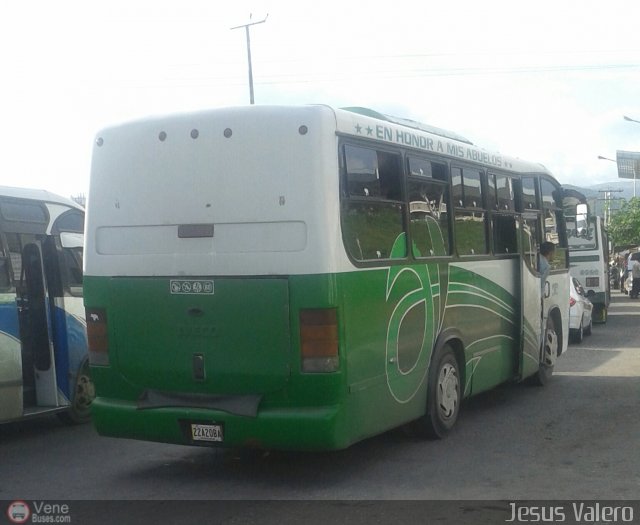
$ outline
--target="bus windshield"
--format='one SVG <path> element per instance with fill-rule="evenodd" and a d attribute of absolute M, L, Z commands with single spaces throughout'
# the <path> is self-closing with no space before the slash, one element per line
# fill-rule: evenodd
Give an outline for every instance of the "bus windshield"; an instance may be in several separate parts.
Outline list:
<path fill-rule="evenodd" d="M 597 238 L 595 234 L 595 224 L 591 221 L 588 227 L 579 232 L 573 219 L 569 218 L 566 222 L 569 247 L 570 250 L 592 250 L 597 248 Z"/>

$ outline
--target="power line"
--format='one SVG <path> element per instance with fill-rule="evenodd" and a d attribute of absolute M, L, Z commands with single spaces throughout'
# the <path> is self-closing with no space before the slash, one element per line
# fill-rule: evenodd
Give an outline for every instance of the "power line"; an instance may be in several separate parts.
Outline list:
<path fill-rule="evenodd" d="M 264 80 L 257 83 L 264 85 L 285 83 L 290 84 L 300 84 L 316 82 L 333 82 L 350 80 L 354 78 L 375 78 L 380 79 L 461 76 L 504 75 L 552 73 L 591 72 L 617 70 L 629 70 L 640 69 L 640 64 L 621 64 L 617 65 L 559 66 L 520 67 L 508 68 L 489 67 L 483 68 L 450 68 L 428 69 L 391 70 L 381 71 L 358 71 L 342 73 L 338 77 L 334 73 L 316 75 L 308 74 L 308 78 L 300 78 L 306 74 L 300 72 L 292 73 L 264 75 Z"/>

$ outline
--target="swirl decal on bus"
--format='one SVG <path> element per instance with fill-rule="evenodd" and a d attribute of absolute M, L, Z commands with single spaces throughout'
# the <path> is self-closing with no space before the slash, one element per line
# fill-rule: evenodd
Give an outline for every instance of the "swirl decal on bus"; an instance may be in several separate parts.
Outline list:
<path fill-rule="evenodd" d="M 397 266 L 389 267 L 388 274 L 386 296 L 387 302 L 396 301 L 388 323 L 386 342 L 386 374 L 388 387 L 395 400 L 400 403 L 406 403 L 412 400 L 423 384 L 427 374 L 430 357 L 440 325 L 440 309 L 436 303 L 440 295 L 439 269 L 435 264 L 418 266 L 413 268 Z"/>

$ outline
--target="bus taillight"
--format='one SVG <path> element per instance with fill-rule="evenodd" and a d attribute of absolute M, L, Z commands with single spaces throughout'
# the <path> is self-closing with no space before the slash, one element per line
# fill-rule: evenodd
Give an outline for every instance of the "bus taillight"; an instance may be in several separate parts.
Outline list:
<path fill-rule="evenodd" d="M 108 342 L 108 334 L 106 310 L 98 308 L 86 308 L 86 315 L 89 360 L 91 365 L 98 365 L 105 366 L 109 365 Z"/>
<path fill-rule="evenodd" d="M 336 309 L 307 309 L 300 311 L 300 341 L 302 368 L 302 372 L 320 373 L 333 372 L 337 371 L 339 366 L 338 345 L 337 314 Z"/>

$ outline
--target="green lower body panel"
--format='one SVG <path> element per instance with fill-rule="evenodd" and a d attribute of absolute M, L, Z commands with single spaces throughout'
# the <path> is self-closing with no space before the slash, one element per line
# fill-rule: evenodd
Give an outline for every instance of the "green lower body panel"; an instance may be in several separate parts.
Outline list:
<path fill-rule="evenodd" d="M 238 447 L 291 450 L 334 450 L 346 448 L 351 444 L 342 424 L 344 420 L 342 406 L 314 407 L 307 408 L 260 410 L 257 417 L 238 416 L 219 411 L 203 409 L 167 408 L 138 409 L 136 402 L 98 398 L 92 404 L 93 421 L 99 435 L 186 445 L 202 445 L 234 448 Z M 191 436 L 191 424 L 220 425 L 222 429 L 222 442 L 194 441 Z"/>

